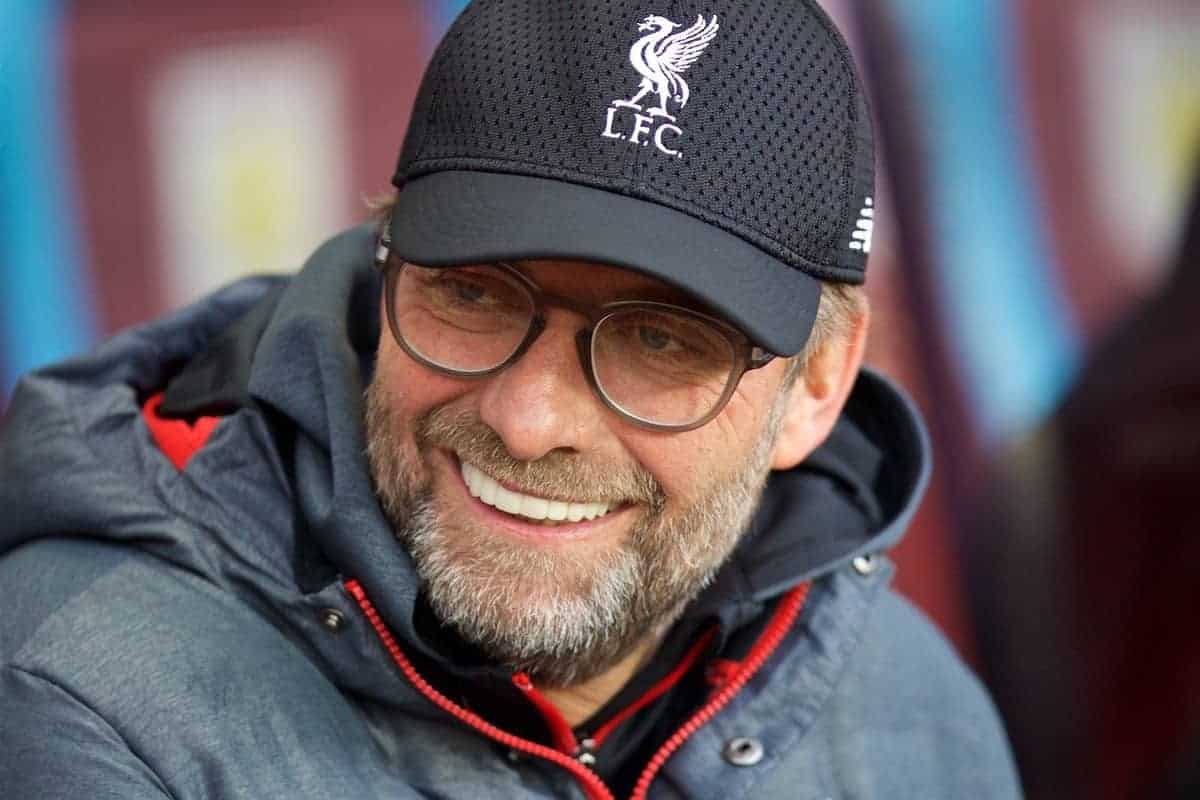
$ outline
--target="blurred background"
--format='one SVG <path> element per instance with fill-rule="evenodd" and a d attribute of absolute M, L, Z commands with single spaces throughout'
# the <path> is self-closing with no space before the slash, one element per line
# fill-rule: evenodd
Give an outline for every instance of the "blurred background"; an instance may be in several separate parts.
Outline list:
<path fill-rule="evenodd" d="M 1200 5 L 1192 0 L 823 0 L 850 38 L 873 95 L 881 142 L 878 219 L 869 287 L 877 310 L 869 361 L 904 384 L 925 412 L 936 447 L 936 479 L 916 525 L 898 552 L 898 586 L 936 621 L 988 683 L 1007 721 L 1030 797 L 1200 797 L 1200 647 L 1188 625 L 1200 615 L 1200 516 L 1191 489 L 1200 483 L 1200 215 L 1192 201 L 1200 152 Z M 386 189 L 422 68 L 462 0 L 416 0 L 266 3 L 0 1 L 0 410 L 20 375 L 245 274 L 295 270 L 323 238 L 366 217 L 364 199 Z"/>

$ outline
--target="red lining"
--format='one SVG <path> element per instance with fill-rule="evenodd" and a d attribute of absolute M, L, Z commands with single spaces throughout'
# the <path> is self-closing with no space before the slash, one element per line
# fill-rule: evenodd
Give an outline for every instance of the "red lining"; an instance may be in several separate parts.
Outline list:
<path fill-rule="evenodd" d="M 565 768 L 578 780 L 590 800 L 613 800 L 613 795 L 597 775 L 571 757 L 551 748 L 526 740 L 505 732 L 473 713 L 463 708 L 439 692 L 422 677 L 400 649 L 394 638 L 376 611 L 359 583 L 353 580 L 345 584 L 347 590 L 355 599 L 400 671 L 419 692 L 436 705 L 485 736 L 511 749 L 548 760 Z"/>
<path fill-rule="evenodd" d="M 705 651 L 718 631 L 714 626 L 706 632 L 692 646 L 675 669 L 652 687 L 636 701 L 624 709 L 599 728 L 592 737 L 597 749 L 605 741 L 620 724 L 641 709 L 661 696 L 681 680 Z"/>
<path fill-rule="evenodd" d="M 445 697 L 423 678 L 404 654 L 358 582 L 351 579 L 344 586 L 358 604 L 404 677 L 431 702 L 488 738 L 516 751 L 539 757 L 561 766 L 575 777 L 590 800 L 612 800 L 613 795 L 597 774 L 563 752 L 509 734 Z M 763 633 L 756 642 L 735 676 L 658 749 L 642 772 L 630 800 L 644 800 L 652 782 L 671 755 L 730 702 L 770 657 L 781 643 L 802 609 L 810 586 L 806 583 L 795 588 L 783 598 Z M 514 683 L 536 703 L 535 696 L 549 705 L 548 701 L 534 690 L 527 676 L 514 676 Z M 687 656 L 704 651 L 697 643 Z M 554 714 L 561 720 L 561 714 L 554 708 Z M 573 751 L 574 737 L 571 733 L 571 746 Z"/>
<path fill-rule="evenodd" d="M 725 687 L 730 681 L 734 679 L 742 666 L 741 662 L 729 659 L 714 659 L 707 665 L 705 678 L 714 693 Z"/>
<path fill-rule="evenodd" d="M 718 629 L 714 627 L 707 631 L 692 646 L 673 670 L 636 700 L 597 729 L 591 737 L 591 749 L 598 749 L 620 724 L 664 694 L 685 676 L 704 652 L 716 634 Z M 556 747 L 565 754 L 572 755 L 578 754 L 580 746 L 572 728 L 555 705 L 537 690 L 528 675 L 522 672 L 513 676 L 512 682 L 540 712 L 550 731 Z"/>
<path fill-rule="evenodd" d="M 513 683 L 541 713 L 550 731 L 556 747 L 565 754 L 573 756 L 578 752 L 579 746 L 571 727 L 554 704 L 538 691 L 527 674 L 521 672 L 514 675 L 512 679 Z"/>
<path fill-rule="evenodd" d="M 157 415 L 165 394 L 159 393 L 148 399 L 142 407 L 143 417 L 156 444 L 178 470 L 183 471 L 191 457 L 202 448 L 212 434 L 221 418 L 217 417 L 200 417 L 193 424 L 185 420 L 165 419 Z"/>
<path fill-rule="evenodd" d="M 765 630 L 753 647 L 743 663 L 742 669 L 725 688 L 721 690 L 703 707 L 690 718 L 653 756 L 641 775 L 631 796 L 631 800 L 644 800 L 652 782 L 661 768 L 675 751 L 692 735 L 709 721 L 732 700 L 775 651 L 794 622 L 803 606 L 809 589 L 809 583 L 804 583 L 792 590 L 784 597 Z"/>

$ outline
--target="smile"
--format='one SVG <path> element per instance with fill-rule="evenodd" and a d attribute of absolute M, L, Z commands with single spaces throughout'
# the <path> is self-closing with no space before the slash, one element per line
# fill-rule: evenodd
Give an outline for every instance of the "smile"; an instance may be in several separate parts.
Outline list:
<path fill-rule="evenodd" d="M 472 465 L 461 462 L 461 476 L 471 495 L 484 504 L 506 513 L 550 525 L 560 522 L 577 522 L 596 519 L 607 515 L 614 506 L 604 503 L 554 501 L 525 494 L 508 489 Z"/>

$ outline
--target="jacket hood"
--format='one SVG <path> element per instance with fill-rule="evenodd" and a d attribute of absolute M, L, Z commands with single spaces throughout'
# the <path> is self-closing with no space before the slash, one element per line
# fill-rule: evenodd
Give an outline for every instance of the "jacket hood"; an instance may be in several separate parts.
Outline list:
<path fill-rule="evenodd" d="M 0 554 L 40 537 L 85 536 L 130 545 L 230 588 L 303 640 L 315 636 L 310 610 L 322 592 L 339 591 L 342 579 L 359 579 L 393 632 L 427 657 L 445 660 L 417 626 L 417 578 L 407 554 L 399 547 L 376 501 L 364 456 L 363 395 L 379 334 L 379 279 L 372 265 L 374 233 L 366 226 L 344 233 L 320 248 L 295 278 L 249 279 L 180 312 L 124 333 L 85 356 L 33 374 L 19 384 L 0 438 Z M 929 475 L 929 446 L 912 405 L 883 377 L 864 370 L 831 438 L 798 469 L 773 474 L 749 532 L 731 560 L 689 613 L 717 614 L 729 626 L 753 615 L 768 600 L 801 581 L 828 573 L 860 555 L 885 551 L 899 540 L 912 516 Z M 169 386 L 165 407 L 182 414 L 219 413 L 226 417 L 182 474 L 159 451 L 142 418 L 142 402 Z M 485 673 L 487 664 L 462 666 Z"/>

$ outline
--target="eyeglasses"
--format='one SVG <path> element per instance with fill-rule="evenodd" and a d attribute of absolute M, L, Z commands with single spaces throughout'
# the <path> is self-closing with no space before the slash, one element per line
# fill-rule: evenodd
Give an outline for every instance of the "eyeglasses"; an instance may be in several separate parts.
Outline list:
<path fill-rule="evenodd" d="M 609 409 L 638 426 L 658 431 L 679 432 L 695 429 L 714 419 L 729 400 L 745 372 L 765 366 L 777 356 L 752 345 L 742 333 L 722 321 L 680 306 L 648 301 L 623 301 L 593 306 L 542 291 L 533 281 L 509 264 L 498 263 L 432 268 L 406 263 L 383 245 L 377 263 L 384 270 L 388 323 L 395 340 L 409 356 L 433 370 L 455 377 L 476 378 L 493 375 L 517 361 L 546 329 L 546 307 L 564 308 L 585 317 L 589 322 L 575 337 L 579 359 L 593 392 Z"/>

